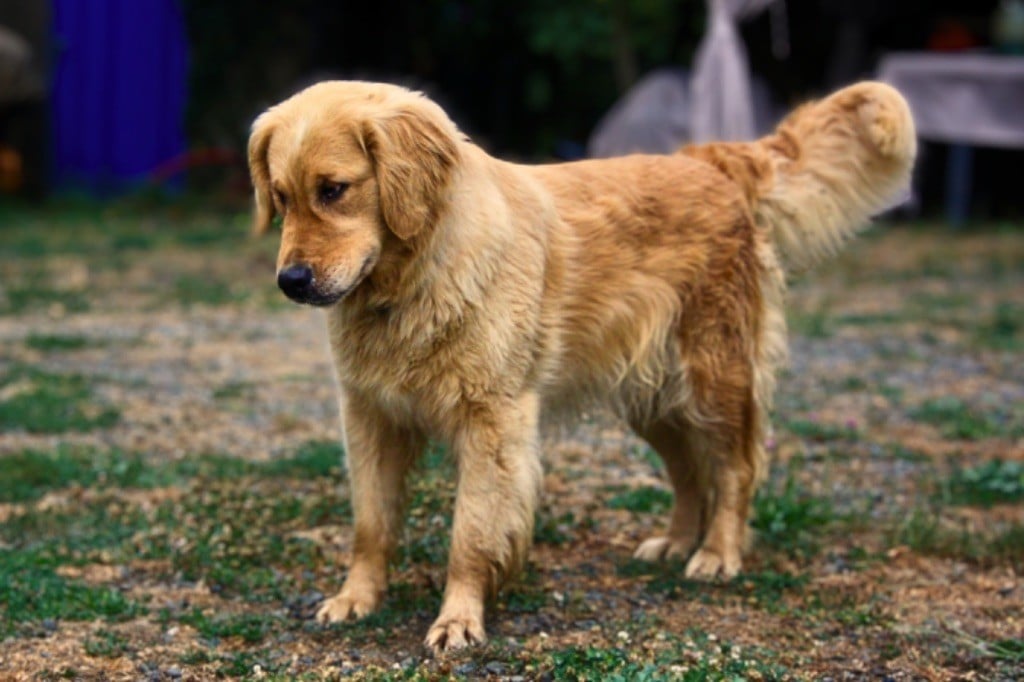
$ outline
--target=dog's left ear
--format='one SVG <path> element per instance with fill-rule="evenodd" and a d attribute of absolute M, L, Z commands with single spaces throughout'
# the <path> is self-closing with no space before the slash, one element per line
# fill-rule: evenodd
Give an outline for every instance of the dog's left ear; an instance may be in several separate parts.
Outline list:
<path fill-rule="evenodd" d="M 263 114 L 254 121 L 248 145 L 248 160 L 251 180 L 254 187 L 255 199 L 255 208 L 253 224 L 253 232 L 257 235 L 263 234 L 268 230 L 275 215 L 275 209 L 271 195 L 269 167 L 267 158 L 268 150 L 273 130 L 273 126 L 268 119 L 267 114 Z"/>
<path fill-rule="evenodd" d="M 437 223 L 443 213 L 447 199 L 445 195 L 459 155 L 455 128 L 443 113 L 408 109 L 365 123 L 364 142 L 373 162 L 379 188 L 381 214 L 388 228 L 402 240 L 408 240 Z M 440 121 L 433 119 L 443 117 Z"/>

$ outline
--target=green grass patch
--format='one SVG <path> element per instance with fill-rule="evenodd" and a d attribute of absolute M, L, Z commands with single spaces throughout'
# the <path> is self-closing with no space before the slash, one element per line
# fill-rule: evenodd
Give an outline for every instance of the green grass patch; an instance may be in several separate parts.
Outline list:
<path fill-rule="evenodd" d="M 975 337 L 976 342 L 983 346 L 1006 351 L 1021 351 L 1024 347 L 1024 306 L 1010 302 L 1004 301 L 996 305 L 991 314 L 981 321 L 976 330 Z"/>
<path fill-rule="evenodd" d="M 340 444 L 327 441 L 311 441 L 298 448 L 294 455 L 262 462 L 254 462 L 237 457 L 221 455 L 202 455 L 170 460 L 163 460 L 134 453 L 63 444 L 50 451 L 25 450 L 0 457 L 0 502 L 27 502 L 37 499 L 48 492 L 75 486 L 102 488 L 153 488 L 187 484 L 191 479 L 222 480 L 251 476 L 260 478 L 309 479 L 341 475 L 342 450 Z"/>
<path fill-rule="evenodd" d="M 0 552 L 0 614 L 0 639 L 9 635 L 23 633 L 26 628 L 39 627 L 41 621 L 73 620 L 78 621 L 101 619 L 112 621 L 134 617 L 144 612 L 144 607 L 130 600 L 115 588 L 89 585 L 62 577 L 55 572 L 55 564 L 50 558 L 37 552 L 3 548 Z"/>
<path fill-rule="evenodd" d="M 194 608 L 189 612 L 178 617 L 179 622 L 190 625 L 195 628 L 200 635 L 213 643 L 223 639 L 237 638 L 248 644 L 259 643 L 272 632 L 286 630 L 287 624 L 282 619 L 265 613 L 246 613 L 227 615 L 208 615 L 198 608 Z"/>
<path fill-rule="evenodd" d="M 101 629 L 84 640 L 83 647 L 86 654 L 94 657 L 117 658 L 125 654 L 130 649 L 128 639 L 115 632 L 105 629 Z"/>
<path fill-rule="evenodd" d="M 51 373 L 20 365 L 10 368 L 6 376 L 0 379 L 0 395 L 6 395 L 0 402 L 0 431 L 22 429 L 31 433 L 62 433 L 70 431 L 87 431 L 99 428 L 108 428 L 118 422 L 121 413 L 115 407 L 102 405 L 97 402 L 88 378 L 79 375 Z"/>
<path fill-rule="evenodd" d="M 1019 571 L 1024 569 L 1024 525 L 1019 523 L 1001 524 L 998 528 L 981 530 L 963 525 L 955 525 L 943 520 L 940 509 L 917 508 L 895 527 L 892 537 L 893 544 L 906 545 L 919 554 L 957 559 L 983 566 L 1008 565 Z"/>
<path fill-rule="evenodd" d="M 990 507 L 995 504 L 1024 502 L 1024 462 L 993 460 L 977 466 L 955 469 L 945 485 L 945 497 L 950 504 Z"/>
<path fill-rule="evenodd" d="M 817 442 L 826 442 L 842 440 L 849 441 L 857 440 L 859 435 L 855 427 L 848 425 L 841 425 L 804 419 L 795 419 L 784 423 L 783 428 L 802 439 Z"/>
<path fill-rule="evenodd" d="M 666 490 L 650 486 L 646 486 L 621 492 L 608 500 L 607 506 L 612 509 L 623 509 L 639 513 L 657 513 L 664 512 L 671 508 L 674 494 Z"/>
<path fill-rule="evenodd" d="M 91 338 L 83 335 L 73 334 L 31 334 L 23 341 L 27 347 L 44 352 L 74 351 L 92 347 L 99 347 L 105 345 L 106 341 Z"/>
<path fill-rule="evenodd" d="M 331 476 L 341 476 L 344 453 L 341 443 L 334 441 L 309 441 L 299 447 L 295 454 L 290 457 L 270 460 L 258 465 L 259 471 L 263 476 L 280 476 L 292 478 L 309 479 Z"/>
<path fill-rule="evenodd" d="M 986 411 L 982 411 L 953 396 L 945 396 L 925 401 L 910 412 L 911 418 L 921 422 L 938 426 L 945 437 L 969 440 L 978 440 L 991 437 L 1016 437 L 1024 433 L 1024 425 L 1019 414 L 1009 414 L 1000 409 L 994 408 Z"/>
<path fill-rule="evenodd" d="M 568 511 L 556 517 L 547 507 L 543 507 L 538 512 L 535 521 L 534 542 L 540 544 L 547 544 L 557 546 L 562 546 L 567 544 L 572 540 L 573 530 L 577 522 L 573 513 Z"/>
<path fill-rule="evenodd" d="M 88 311 L 91 307 L 86 291 L 74 289 L 60 289 L 45 285 L 45 276 L 36 277 L 43 281 L 30 285 L 21 283 L 29 277 L 18 277 L 17 283 L 5 286 L 0 297 L 0 314 L 14 315 L 32 311 L 45 311 L 55 306 L 68 313 L 79 313 Z"/>
<path fill-rule="evenodd" d="M 817 497 L 804 490 L 790 473 L 782 484 L 780 489 L 778 485 L 762 487 L 755 499 L 752 526 L 757 532 L 758 541 L 764 545 L 783 550 L 792 557 L 810 557 L 817 553 L 823 533 L 822 529 L 836 519 L 831 503 L 826 499 Z"/>
<path fill-rule="evenodd" d="M 247 292 L 237 291 L 230 278 L 217 276 L 208 273 L 180 275 L 175 281 L 171 293 L 172 299 L 183 306 L 202 305 L 216 306 L 239 303 L 246 298 Z"/>

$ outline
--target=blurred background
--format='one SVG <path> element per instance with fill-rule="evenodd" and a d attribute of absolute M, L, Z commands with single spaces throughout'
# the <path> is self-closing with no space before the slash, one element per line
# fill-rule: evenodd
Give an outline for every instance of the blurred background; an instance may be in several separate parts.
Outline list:
<path fill-rule="evenodd" d="M 725 113 L 751 108 L 754 135 L 766 131 L 789 107 L 859 78 L 882 76 L 921 98 L 911 102 L 917 117 L 936 111 L 957 114 L 934 129 L 922 128 L 923 154 L 909 212 L 962 222 L 968 218 L 1013 219 L 1024 209 L 1019 172 L 1024 136 L 1018 113 L 1024 105 L 1024 7 L 1019 0 L 567 0 L 438 0 L 361 2 L 297 0 L 256 4 L 243 0 L 0 0 L 0 194 L 38 200 L 54 195 L 83 194 L 104 198 L 140 191 L 200 192 L 242 202 L 249 196 L 243 155 L 249 124 L 261 110 L 311 82 L 325 78 L 358 78 L 394 81 L 426 90 L 446 107 L 462 128 L 495 154 L 531 161 L 668 149 L 716 132 L 698 134 L 697 59 L 711 37 L 743 70 L 734 84 L 731 61 L 724 72 L 702 71 Z M 715 34 L 708 7 L 724 8 L 732 35 Z M 948 106 L 936 92 L 962 90 Z"/>

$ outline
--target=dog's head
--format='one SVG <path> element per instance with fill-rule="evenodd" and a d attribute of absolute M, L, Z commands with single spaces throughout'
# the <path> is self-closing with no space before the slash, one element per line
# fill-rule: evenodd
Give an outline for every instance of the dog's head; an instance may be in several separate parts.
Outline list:
<path fill-rule="evenodd" d="M 393 85 L 335 81 L 316 84 L 266 111 L 254 122 L 248 150 L 250 171 L 256 196 L 255 232 L 266 232 L 276 215 L 281 216 L 282 236 L 277 265 L 278 286 L 294 301 L 327 307 L 345 297 L 374 271 L 389 243 L 411 243 L 427 234 L 440 219 L 447 203 L 446 195 L 458 157 L 458 131 L 442 109 L 422 95 Z"/>

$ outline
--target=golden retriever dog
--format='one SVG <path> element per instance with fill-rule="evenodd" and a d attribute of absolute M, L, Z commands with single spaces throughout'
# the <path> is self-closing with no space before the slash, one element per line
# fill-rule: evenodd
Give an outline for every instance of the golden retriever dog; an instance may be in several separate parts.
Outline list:
<path fill-rule="evenodd" d="M 616 409 L 662 458 L 676 497 L 666 531 L 639 544 L 637 558 L 682 557 L 688 578 L 729 579 L 740 570 L 752 497 L 766 470 L 765 440 L 775 371 L 785 359 L 784 266 L 806 267 L 838 249 L 869 217 L 891 205 L 907 186 L 917 145 L 908 105 L 894 89 L 879 83 L 859 83 L 797 110 L 773 134 L 754 143 L 697 145 L 672 155 L 649 155 L 534 166 L 498 161 L 466 138 L 440 107 L 419 93 L 388 84 L 324 81 L 269 109 L 255 121 L 248 148 L 259 232 L 281 217 L 277 281 L 289 299 L 323 308 L 337 374 L 354 516 L 351 564 L 344 585 L 317 612 L 322 623 L 359 618 L 377 609 L 386 591 L 389 561 L 403 525 L 405 477 L 430 438 L 447 444 L 457 464 L 458 480 L 446 584 L 440 614 L 427 633 L 426 645 L 437 653 L 485 640 L 485 602 L 522 564 L 530 546 L 542 474 L 538 427 L 545 415 L 600 400 Z"/>

